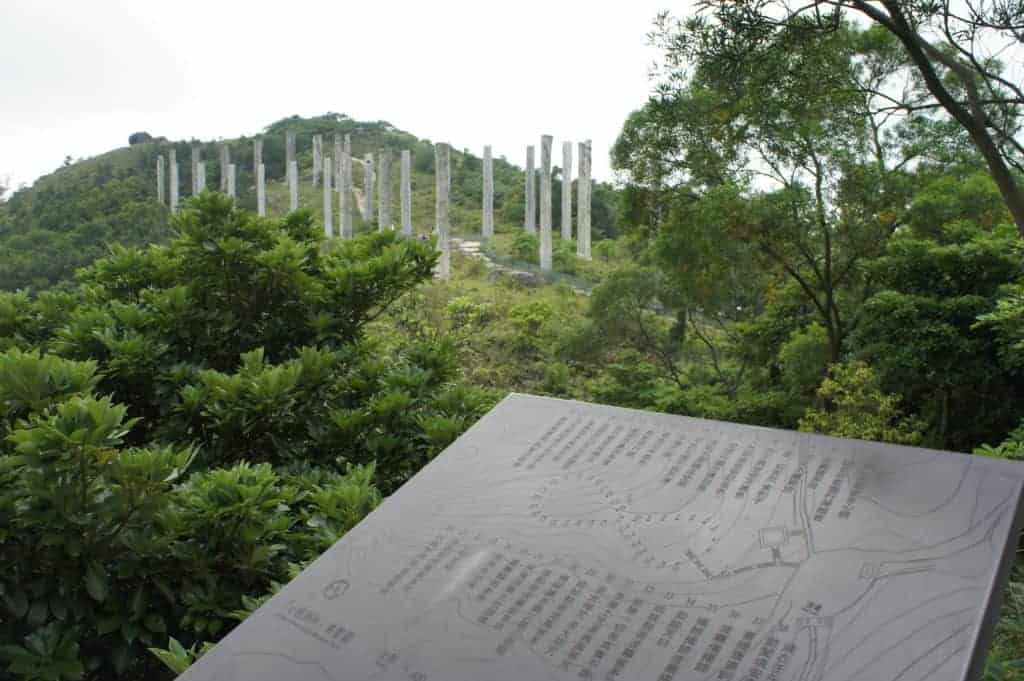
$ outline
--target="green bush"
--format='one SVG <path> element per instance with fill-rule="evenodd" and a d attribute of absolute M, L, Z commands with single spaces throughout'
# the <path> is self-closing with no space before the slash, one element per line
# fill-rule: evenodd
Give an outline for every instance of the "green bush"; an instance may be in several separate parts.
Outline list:
<path fill-rule="evenodd" d="M 575 242 L 557 239 L 553 243 L 552 265 L 554 270 L 563 273 L 573 275 L 577 274 L 579 260 L 575 251 Z"/>
<path fill-rule="evenodd" d="M 860 362 L 833 365 L 818 391 L 818 396 L 826 406 L 822 409 L 809 408 L 800 422 L 800 430 L 837 436 L 904 444 L 918 444 L 922 437 L 922 423 L 902 414 L 899 408 L 899 396 L 882 392 L 877 376 L 869 366 Z"/>
<path fill-rule="evenodd" d="M 347 475 L 316 470 L 292 471 L 245 463 L 188 474 L 196 456 L 194 449 L 170 446 L 126 447 L 123 440 L 132 426 L 125 407 L 105 398 L 75 395 L 17 424 L 0 461 L 0 514 L 0 558 L 7 567 L 0 579 L 1 612 L 0 635 L 7 643 L 0 651 L 16 678 L 103 678 L 112 674 L 138 678 L 152 671 L 154 661 L 143 654 L 144 648 L 164 642 L 169 634 L 183 640 L 204 641 L 226 634 L 247 597 L 259 596 L 290 575 L 290 565 L 313 559 L 374 507 L 380 498 L 371 483 L 373 468 L 351 469 Z"/>
<path fill-rule="evenodd" d="M 0 676 L 21 679 L 151 679 L 163 661 L 178 664 L 222 636 L 262 599 L 345 533 L 380 501 L 380 491 L 392 491 L 473 422 L 492 403 L 489 395 L 460 385 L 454 347 L 444 337 L 405 344 L 386 353 L 364 337 L 364 328 L 430 275 L 437 255 L 429 245 L 378 232 L 341 243 L 325 243 L 306 212 L 271 221 L 238 211 L 226 197 L 207 194 L 187 204 L 173 223 L 178 235 L 166 247 L 119 249 L 79 273 L 76 285 L 32 299 L 24 293 L 0 294 L 0 592 Z"/>
<path fill-rule="evenodd" d="M 514 234 L 511 246 L 511 253 L 516 259 L 533 264 L 539 264 L 539 239 L 537 235 L 528 233 L 524 231 L 520 231 Z"/>

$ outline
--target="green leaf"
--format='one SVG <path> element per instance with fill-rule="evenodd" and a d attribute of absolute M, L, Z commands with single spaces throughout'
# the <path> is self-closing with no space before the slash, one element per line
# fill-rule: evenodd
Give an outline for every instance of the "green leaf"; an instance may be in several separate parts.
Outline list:
<path fill-rule="evenodd" d="M 8 594 L 4 594 L 3 598 L 6 605 L 11 614 L 17 619 L 22 617 L 28 612 L 29 604 L 26 594 L 23 591 L 17 590 Z"/>
<path fill-rule="evenodd" d="M 27 617 L 27 623 L 30 627 L 35 628 L 39 627 L 46 621 L 48 612 L 48 606 L 46 600 L 35 600 L 32 604 Z"/>
<path fill-rule="evenodd" d="M 170 637 L 168 649 L 174 654 L 178 656 L 184 657 L 188 657 L 188 652 L 174 637 Z"/>
<path fill-rule="evenodd" d="M 191 661 L 188 656 L 179 656 L 169 651 L 156 648 L 149 648 L 148 650 L 173 672 L 177 675 L 181 675 L 187 670 L 191 663 Z"/>
<path fill-rule="evenodd" d="M 144 588 L 141 584 L 136 590 L 131 602 L 132 619 L 136 620 L 142 617 L 145 613 L 146 600 Z"/>
<path fill-rule="evenodd" d="M 130 644 L 137 639 L 141 628 L 136 624 L 132 622 L 123 622 L 121 628 L 121 633 L 126 642 Z"/>
<path fill-rule="evenodd" d="M 109 594 L 109 586 L 106 574 L 98 565 L 92 564 L 88 569 L 85 576 L 85 583 L 88 594 L 95 600 L 99 602 L 105 601 Z"/>
<path fill-rule="evenodd" d="M 157 577 L 152 579 L 152 582 L 166 599 L 173 604 L 176 600 L 174 593 L 164 579 Z"/>
<path fill-rule="evenodd" d="M 0 645 L 0 658 L 11 660 L 23 656 L 27 654 L 24 648 L 21 646 L 10 644 L 5 645 Z"/>
<path fill-rule="evenodd" d="M 58 594 L 52 594 L 49 600 L 49 607 L 52 614 L 59 620 L 65 620 L 68 613 L 67 605 L 64 599 Z"/>

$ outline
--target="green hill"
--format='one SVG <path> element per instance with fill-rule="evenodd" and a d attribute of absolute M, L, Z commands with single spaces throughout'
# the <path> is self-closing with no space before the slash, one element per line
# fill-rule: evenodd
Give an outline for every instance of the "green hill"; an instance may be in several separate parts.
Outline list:
<path fill-rule="evenodd" d="M 216 189 L 220 185 L 219 141 L 153 141 L 116 149 L 98 156 L 70 163 L 14 194 L 0 209 L 0 290 L 45 289 L 71 276 L 75 270 L 106 254 L 111 244 L 138 245 L 164 242 L 170 234 L 169 211 L 156 200 L 156 158 L 174 148 L 178 159 L 181 200 L 189 199 L 191 147 L 200 146 L 207 170 L 207 188 Z M 382 121 L 358 121 L 342 114 L 330 113 L 312 118 L 290 117 L 268 125 L 260 134 L 264 140 L 263 157 L 267 175 L 267 212 L 274 217 L 288 211 L 288 193 L 285 181 L 285 130 L 291 129 L 297 132 L 297 153 L 302 175 L 300 206 L 319 218 L 322 212 L 322 189 L 312 187 L 312 135 L 324 134 L 325 155 L 333 152 L 333 134 L 351 134 L 353 156 L 358 159 L 384 148 L 395 152 L 392 176 L 392 215 L 398 218 L 399 151 L 407 148 L 413 153 L 412 200 L 414 230 L 418 233 L 430 233 L 434 220 L 433 144 Z M 460 236 L 480 233 L 481 159 L 467 150 L 452 150 L 451 215 L 453 233 Z M 523 221 L 523 170 L 498 157 L 494 162 L 496 230 L 514 231 Z M 237 169 L 237 202 L 242 208 L 255 211 L 256 199 L 252 144 L 256 134 L 226 140 Z M 593 213 L 594 239 L 614 234 L 613 191 L 609 185 L 595 185 Z M 553 189 L 554 224 L 559 222 L 561 184 L 557 174 Z M 361 163 L 353 164 L 354 186 L 361 189 L 363 179 Z M 374 228 L 354 210 L 355 231 Z"/>

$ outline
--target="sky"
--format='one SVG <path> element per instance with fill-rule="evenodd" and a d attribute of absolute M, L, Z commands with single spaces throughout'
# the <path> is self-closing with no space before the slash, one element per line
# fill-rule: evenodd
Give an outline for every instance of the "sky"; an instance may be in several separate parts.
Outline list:
<path fill-rule="evenodd" d="M 628 2 L 557 0 L 404 2 L 399 0 L 248 2 L 178 0 L 119 2 L 108 0 L 4 0 L 0 14 L 0 174 L 13 188 L 59 168 L 66 156 L 83 159 L 127 144 L 128 136 L 137 130 L 172 139 L 217 139 L 257 133 L 271 123 L 289 115 L 315 116 L 332 110 L 360 120 L 384 120 L 417 136 L 482 153 L 483 144 L 492 144 L 495 156 L 523 165 L 526 144 L 538 145 L 541 134 L 553 134 L 556 165 L 561 141 L 593 140 L 593 177 L 611 181 L 609 151 L 627 115 L 645 102 L 651 91 L 650 70 L 659 55 L 646 37 L 659 10 L 687 11 L 686 0 L 632 0 Z"/>

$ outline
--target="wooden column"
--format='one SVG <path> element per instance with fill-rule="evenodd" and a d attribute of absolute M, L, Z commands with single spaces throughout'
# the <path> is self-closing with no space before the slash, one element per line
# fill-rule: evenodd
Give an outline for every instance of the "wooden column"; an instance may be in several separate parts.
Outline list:
<path fill-rule="evenodd" d="M 352 165 L 351 154 L 347 151 L 342 152 L 340 173 L 341 177 L 341 185 L 339 193 L 339 202 L 341 229 L 341 236 L 344 240 L 353 238 L 352 203 L 353 199 L 352 188 Z"/>
<path fill-rule="evenodd" d="M 256 175 L 257 212 L 258 216 L 266 216 L 266 179 L 265 166 L 262 162 L 257 166 Z"/>
<path fill-rule="evenodd" d="M 552 135 L 542 135 L 541 140 L 540 212 L 540 268 L 549 272 L 552 268 L 552 187 L 551 164 Z"/>
<path fill-rule="evenodd" d="M 482 209 L 482 239 L 486 241 L 492 239 L 494 235 L 494 208 L 493 201 L 494 197 L 493 176 L 493 166 L 492 149 L 490 145 L 484 146 L 483 157 L 483 186 Z"/>
<path fill-rule="evenodd" d="M 331 170 L 332 166 L 332 156 L 327 156 L 322 159 L 323 181 L 323 207 L 325 236 L 329 239 L 333 237 L 333 207 L 332 174 Z"/>
<path fill-rule="evenodd" d="M 573 169 L 572 142 L 563 142 L 562 157 L 561 215 L 561 238 L 566 241 L 572 240 L 572 173 Z"/>
<path fill-rule="evenodd" d="M 179 170 L 176 158 L 176 151 L 172 148 L 169 152 L 169 176 L 170 180 L 169 193 L 169 203 L 172 214 L 176 214 L 178 209 L 179 197 Z"/>
<path fill-rule="evenodd" d="M 524 228 L 527 233 L 536 234 L 536 210 L 534 158 L 534 148 L 532 145 L 527 147 L 525 177 L 525 207 Z"/>
<path fill-rule="evenodd" d="M 296 161 L 291 161 L 288 167 L 289 197 L 289 211 L 297 210 L 299 206 L 299 193 L 298 170 L 298 166 Z"/>
<path fill-rule="evenodd" d="M 391 184 L 390 177 L 392 158 L 390 150 L 383 150 L 378 153 L 378 229 L 382 231 L 393 228 L 390 211 L 391 196 L 390 194 Z"/>
<path fill-rule="evenodd" d="M 435 192 L 436 200 L 435 204 L 436 220 L 437 245 L 440 255 L 436 270 L 437 277 L 443 280 L 450 279 L 451 270 L 449 203 L 450 152 L 449 145 L 438 142 L 435 146 L 435 173 L 436 187 Z"/>
<path fill-rule="evenodd" d="M 408 149 L 401 152 L 401 182 L 400 186 L 401 202 L 401 217 L 402 233 L 404 237 L 412 237 L 411 204 L 411 153 Z"/>
<path fill-rule="evenodd" d="M 166 181 L 165 174 L 165 159 L 163 155 L 158 155 L 156 168 L 157 182 L 157 197 L 160 204 L 165 206 L 165 185 Z"/>
<path fill-rule="evenodd" d="M 586 259 L 591 259 L 591 140 L 578 144 L 579 168 L 577 195 L 577 255 Z"/>

